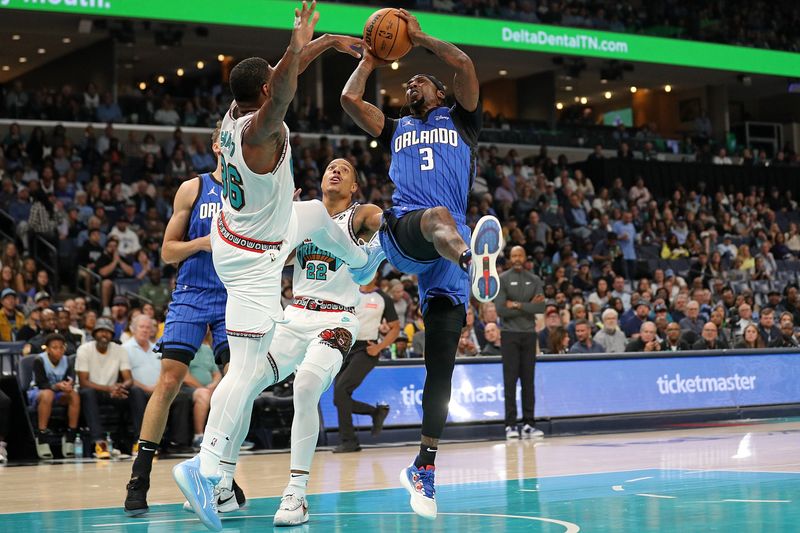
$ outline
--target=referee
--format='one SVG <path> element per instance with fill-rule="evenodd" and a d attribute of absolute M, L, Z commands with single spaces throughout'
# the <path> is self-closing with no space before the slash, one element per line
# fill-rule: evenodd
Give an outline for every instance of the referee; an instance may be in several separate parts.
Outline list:
<path fill-rule="evenodd" d="M 334 454 L 361 451 L 352 420 L 352 414 L 370 415 L 373 420 L 372 435 L 379 435 L 390 408 L 386 405 L 375 406 L 352 399 L 353 392 L 376 365 L 380 352 L 393 344 L 400 332 L 400 325 L 393 301 L 377 287 L 377 273 L 371 284 L 361 287 L 361 300 L 356 309 L 356 315 L 360 323 L 360 328 L 356 341 L 346 358 L 334 384 L 334 402 L 338 412 L 340 444 L 333 450 Z M 379 329 L 384 318 L 390 329 L 381 342 L 378 342 Z"/>
<path fill-rule="evenodd" d="M 523 438 L 542 437 L 543 433 L 534 427 L 534 373 L 537 339 L 535 331 L 535 314 L 545 312 L 543 282 L 539 277 L 523 268 L 526 257 L 524 247 L 514 245 L 510 254 L 511 269 L 501 274 L 499 292 L 495 302 L 498 314 L 503 320 L 501 348 L 505 394 L 505 429 L 507 438 L 519 438 L 520 432 L 517 428 L 516 383 L 521 379 L 521 389 L 523 417 L 523 426 L 521 432 Z"/>

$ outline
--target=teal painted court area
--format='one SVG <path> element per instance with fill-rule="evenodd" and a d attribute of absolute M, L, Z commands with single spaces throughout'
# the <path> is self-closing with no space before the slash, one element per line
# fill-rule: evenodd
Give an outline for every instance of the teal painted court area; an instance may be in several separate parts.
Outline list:
<path fill-rule="evenodd" d="M 516 532 L 681 532 L 696 531 L 743 532 L 762 531 L 790 533 L 800 530 L 800 473 L 663 470 L 651 469 L 569 476 L 534 478 L 499 482 L 444 485 L 437 492 L 440 515 L 435 522 L 424 521 L 409 512 L 407 492 L 400 489 L 347 492 L 311 495 L 309 499 L 311 518 L 309 524 L 298 528 L 279 528 L 285 531 L 349 531 Z M 175 533 L 205 531 L 202 525 L 178 505 L 155 505 L 145 518 L 129 519 L 117 508 L 0 515 L 1 530 L 9 532 L 164 532 Z M 222 519 L 226 531 L 264 531 L 272 528 L 272 516 L 279 501 L 276 497 L 250 500 L 248 509 Z"/>

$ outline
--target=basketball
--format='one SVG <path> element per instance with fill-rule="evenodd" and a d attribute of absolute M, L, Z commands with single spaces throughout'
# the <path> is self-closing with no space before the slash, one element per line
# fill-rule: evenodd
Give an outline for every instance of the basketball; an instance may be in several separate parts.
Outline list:
<path fill-rule="evenodd" d="M 363 38 L 370 52 L 378 58 L 392 61 L 400 58 L 407 54 L 412 47 L 407 31 L 407 23 L 399 15 L 399 10 L 392 8 L 383 8 L 370 15 L 364 27 Z"/>

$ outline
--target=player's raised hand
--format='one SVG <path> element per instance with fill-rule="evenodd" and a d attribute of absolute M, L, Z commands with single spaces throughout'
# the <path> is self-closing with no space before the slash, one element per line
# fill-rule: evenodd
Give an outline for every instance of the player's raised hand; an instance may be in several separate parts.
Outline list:
<path fill-rule="evenodd" d="M 418 37 L 425 35 L 421 28 L 417 18 L 405 9 L 399 9 L 399 17 L 406 21 L 407 25 L 407 32 L 410 40 L 414 46 L 418 46 L 419 44 L 417 40 Z"/>
<path fill-rule="evenodd" d="M 292 35 L 290 42 L 290 50 L 295 53 L 299 53 L 312 39 L 315 27 L 319 19 L 319 12 L 315 12 L 316 4 L 316 0 L 313 0 L 309 6 L 307 2 L 303 1 L 301 10 L 295 9 L 295 17 Z"/>
<path fill-rule="evenodd" d="M 362 57 L 363 41 L 360 39 L 355 37 L 340 35 L 329 35 L 333 48 L 339 52 L 348 54 L 359 59 Z"/>
<path fill-rule="evenodd" d="M 369 65 L 373 68 L 378 68 L 386 66 L 391 64 L 391 61 L 381 59 L 371 53 L 365 45 L 363 48 L 363 56 L 361 62 Z"/>

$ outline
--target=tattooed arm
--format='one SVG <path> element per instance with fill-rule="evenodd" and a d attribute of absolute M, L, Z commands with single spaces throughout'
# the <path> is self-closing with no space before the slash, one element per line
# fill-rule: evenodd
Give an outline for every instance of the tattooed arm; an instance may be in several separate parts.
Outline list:
<path fill-rule="evenodd" d="M 414 46 L 421 46 L 432 52 L 447 64 L 457 70 L 453 82 L 453 89 L 456 100 L 467 112 L 475 111 L 478 105 L 479 93 L 479 83 L 473 63 L 468 55 L 453 45 L 430 36 L 423 32 L 415 16 L 401 8 L 400 15 L 408 24 L 408 35 Z"/>
<path fill-rule="evenodd" d="M 348 80 L 343 90 L 340 100 L 342 106 L 345 111 L 361 129 L 374 137 L 378 137 L 384 129 L 385 117 L 382 111 L 375 106 L 363 100 L 366 83 L 373 70 L 387 63 L 365 50 L 363 57 L 358 66 Z"/>

